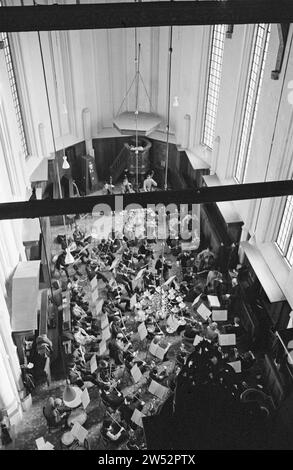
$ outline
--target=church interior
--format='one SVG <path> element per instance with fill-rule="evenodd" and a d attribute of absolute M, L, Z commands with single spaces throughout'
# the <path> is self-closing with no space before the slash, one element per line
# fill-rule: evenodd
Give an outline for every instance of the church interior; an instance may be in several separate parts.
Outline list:
<path fill-rule="evenodd" d="M 0 450 L 208 450 L 293 449 L 293 148 L 293 9 L 287 0 L 272 1 L 265 14 L 264 0 L 150 2 L 146 1 L 20 0 L 0 0 Z"/>

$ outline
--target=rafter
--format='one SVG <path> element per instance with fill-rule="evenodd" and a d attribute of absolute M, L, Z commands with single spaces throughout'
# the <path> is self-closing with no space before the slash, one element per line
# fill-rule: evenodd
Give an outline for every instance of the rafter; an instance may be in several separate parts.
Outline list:
<path fill-rule="evenodd" d="M 23 6 L 13 7 L 1 7 L 0 24 L 0 31 L 6 32 L 64 30 L 123 28 L 177 25 L 247 24 L 252 23 L 287 23 L 293 21 L 293 2 L 289 0 L 225 0 L 223 1 L 205 1 L 141 2 L 84 4 Z"/>
<path fill-rule="evenodd" d="M 282 181 L 263 183 L 257 183 L 212 187 L 204 187 L 194 190 L 161 191 L 127 194 L 121 195 L 119 199 L 114 195 L 89 196 L 76 198 L 44 200 L 36 200 L 24 202 L 4 203 L 0 205 L 0 219 L 14 219 L 33 218 L 45 216 L 90 213 L 97 204 L 106 204 L 110 206 L 112 210 L 125 208 L 128 204 L 139 204 L 143 207 L 147 207 L 148 204 L 195 204 L 211 202 L 227 201 L 231 201 L 260 198 L 276 197 L 293 194 L 293 180 Z"/>

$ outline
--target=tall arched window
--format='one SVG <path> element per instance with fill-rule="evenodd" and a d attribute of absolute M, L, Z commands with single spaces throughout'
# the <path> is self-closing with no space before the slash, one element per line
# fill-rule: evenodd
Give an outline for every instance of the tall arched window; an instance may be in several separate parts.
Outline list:
<path fill-rule="evenodd" d="M 256 118 L 263 75 L 267 52 L 268 45 L 270 34 L 270 25 L 262 24 L 256 25 L 253 43 L 252 54 L 245 97 L 242 121 L 240 131 L 240 136 L 236 161 L 234 172 L 234 176 L 238 183 L 243 183 L 245 179 L 250 153 L 252 139 Z"/>
<path fill-rule="evenodd" d="M 19 133 L 23 155 L 27 158 L 29 154 L 27 137 L 26 136 L 23 117 L 20 103 L 20 99 L 19 92 L 17 86 L 16 77 L 13 63 L 12 58 L 11 49 L 7 33 L 1 33 L 2 49 L 4 50 L 5 60 L 13 101 L 16 117 Z M 0 2 L 0 6 L 2 6 L 1 1 Z"/>
<path fill-rule="evenodd" d="M 202 139 L 202 143 L 212 149 L 214 140 L 216 120 L 219 96 L 223 60 L 226 25 L 215 25 L 212 30 L 212 36 L 207 83 L 207 84 L 204 119 Z"/>
<path fill-rule="evenodd" d="M 287 196 L 285 205 L 277 236 L 276 243 L 282 254 L 291 267 L 293 264 L 293 196 Z"/>

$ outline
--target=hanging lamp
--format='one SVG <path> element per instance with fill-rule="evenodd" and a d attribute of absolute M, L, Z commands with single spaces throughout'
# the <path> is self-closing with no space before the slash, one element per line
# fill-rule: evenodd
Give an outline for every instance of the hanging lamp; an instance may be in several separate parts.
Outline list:
<path fill-rule="evenodd" d="M 172 105 L 174 106 L 172 107 L 179 107 L 179 100 L 178 96 L 174 96 Z"/>
<path fill-rule="evenodd" d="M 73 256 L 70 251 L 69 247 L 66 248 L 65 264 L 68 265 L 72 264 L 76 261 L 75 260 Z"/>
<path fill-rule="evenodd" d="M 70 408 L 75 408 L 79 406 L 81 402 L 81 400 L 82 390 L 78 387 L 70 385 L 69 381 L 67 380 L 65 388 L 63 394 L 63 401 L 65 405 L 66 406 Z"/>
<path fill-rule="evenodd" d="M 151 99 L 140 71 L 140 54 L 141 44 L 138 44 L 137 33 L 137 28 L 134 29 L 135 37 L 135 75 L 124 97 L 113 122 L 114 127 L 123 135 L 133 135 L 137 134 L 141 136 L 146 136 L 157 129 L 161 122 L 161 118 L 153 111 L 152 106 Z M 141 83 L 149 104 L 149 112 L 138 111 L 138 100 L 139 84 Z M 135 110 L 121 112 L 133 87 L 135 88 Z M 133 0 L 136 2 L 141 0 Z"/>
<path fill-rule="evenodd" d="M 68 162 L 66 154 L 65 156 L 64 154 L 63 159 L 62 169 L 70 169 L 70 166 Z"/>

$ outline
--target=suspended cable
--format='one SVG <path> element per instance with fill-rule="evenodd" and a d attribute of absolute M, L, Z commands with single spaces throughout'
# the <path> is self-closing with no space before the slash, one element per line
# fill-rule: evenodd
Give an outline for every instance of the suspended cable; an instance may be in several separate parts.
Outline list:
<path fill-rule="evenodd" d="M 150 105 L 150 111 L 153 112 L 152 103 L 151 104 L 151 99 L 147 91 L 147 89 L 145 85 L 144 81 L 140 72 L 139 71 L 140 78 L 144 88 L 146 94 Z"/>
<path fill-rule="evenodd" d="M 172 54 L 173 28 L 174 27 L 170 26 L 169 31 L 169 48 L 168 71 L 168 77 L 167 100 L 167 124 L 166 129 L 167 133 L 166 140 L 166 153 L 165 172 L 165 176 L 164 189 L 167 190 L 168 186 L 168 177 L 169 155 L 169 146 L 170 124 L 170 117 L 171 95 L 171 84 L 172 62 Z"/>

